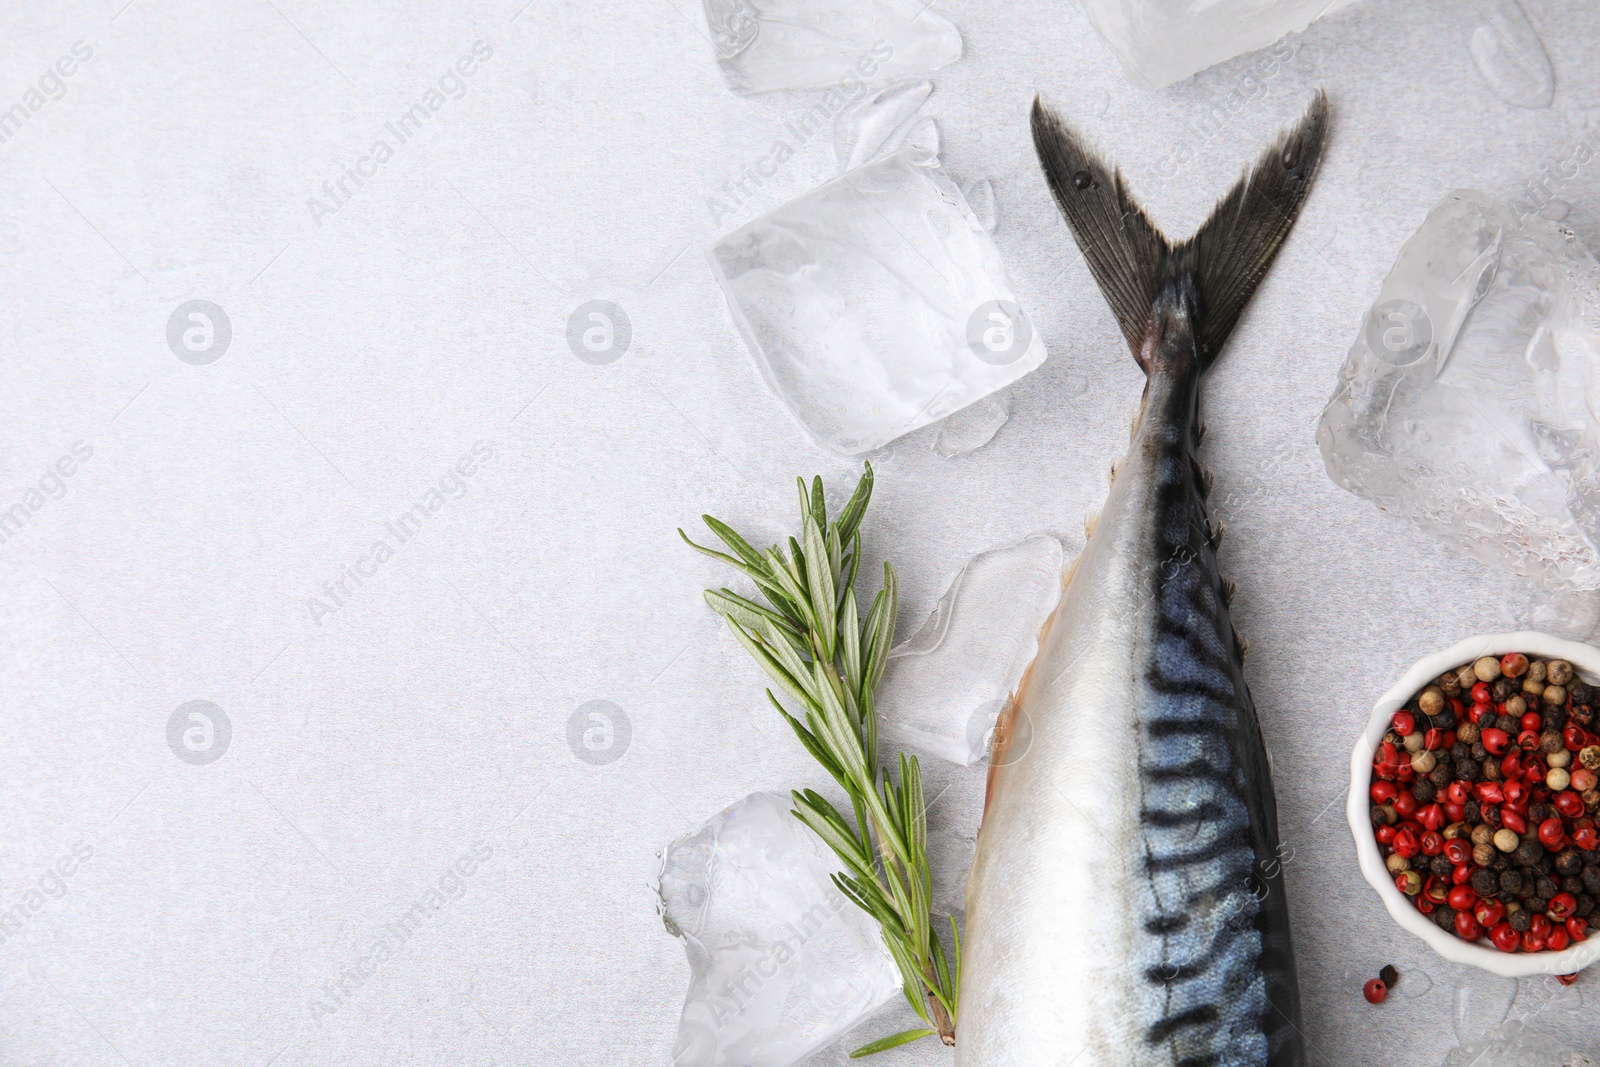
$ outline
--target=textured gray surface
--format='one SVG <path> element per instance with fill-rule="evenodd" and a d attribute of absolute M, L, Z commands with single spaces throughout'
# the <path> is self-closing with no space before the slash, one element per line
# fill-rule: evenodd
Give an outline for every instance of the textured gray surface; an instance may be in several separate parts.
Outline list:
<path fill-rule="evenodd" d="M 842 491 L 857 466 L 816 451 L 762 387 L 701 255 L 716 235 L 832 175 L 833 145 L 819 134 L 717 225 L 706 202 L 780 139 L 810 96 L 734 97 L 721 81 L 690 0 L 371 6 L 106 0 L 0 9 L 1 103 L 17 100 L 80 39 L 94 54 L 0 149 L 0 503 L 20 502 L 80 440 L 94 451 L 0 548 L 0 903 L 26 916 L 0 947 L 0 1064 L 665 1064 L 688 968 L 652 911 L 654 852 L 739 796 L 819 777 L 761 698 L 761 679 L 697 597 L 723 575 L 672 533 L 708 510 L 763 538 L 786 530 L 795 473 L 821 472 Z M 1122 164 L 1154 217 L 1176 233 L 1194 225 L 1260 144 L 1325 84 L 1339 116 L 1319 188 L 1206 388 L 1207 456 L 1231 520 L 1223 560 L 1239 583 L 1235 619 L 1255 648 L 1247 667 L 1275 763 L 1309 1040 L 1318 1065 L 1428 1063 L 1452 1046 L 1449 989 L 1469 976 L 1398 934 L 1359 877 L 1340 807 L 1349 745 L 1373 700 L 1409 662 L 1468 633 L 1515 624 L 1528 592 L 1332 486 L 1312 435 L 1340 362 L 1398 248 L 1445 190 L 1468 185 L 1508 199 L 1587 139 L 1582 110 L 1596 101 L 1600 11 L 1574 0 L 1529 0 L 1559 81 L 1550 110 L 1515 110 L 1493 96 L 1470 62 L 1474 3 L 1361 2 L 1313 26 L 1269 75 L 1246 56 L 1155 95 L 1132 87 L 1076 7 L 1059 0 L 951 3 L 968 54 L 933 78 L 947 166 L 957 181 L 994 180 L 1001 252 L 1052 353 L 1015 391 L 1012 420 L 977 454 L 950 462 L 928 450 L 932 427 L 881 453 L 868 553 L 893 558 L 903 574 L 903 627 L 919 624 L 964 558 L 1037 529 L 1074 530 L 1101 499 L 1141 384 L 1035 169 L 1024 116 L 1037 88 Z M 493 53 L 343 205 L 314 219 L 308 204 L 481 39 Z M 634 324 L 630 350 L 609 366 L 580 362 L 566 346 L 567 315 L 591 298 L 618 302 Z M 192 298 L 223 306 L 234 331 L 223 358 L 195 367 L 168 350 L 167 319 Z M 167 746 L 173 709 L 211 700 L 233 727 L 223 758 L 193 766 Z M 575 757 L 568 720 L 590 700 L 613 701 L 632 725 L 625 754 L 601 765 Z M 970 834 L 979 813 L 981 775 L 932 771 L 936 826 Z M 1368 1009 L 1358 983 L 1384 962 L 1433 975 L 1429 998 Z M 1600 173 L 1592 163 L 1565 187 L 1575 228 L 1600 246 Z M 306 602 L 360 560 L 372 576 L 316 620 Z M 403 544 L 384 527 L 443 483 L 439 506 Z M 883 1067 L 950 1062 L 925 1044 L 884 1057 Z M 493 458 L 451 471 L 482 440 Z"/>

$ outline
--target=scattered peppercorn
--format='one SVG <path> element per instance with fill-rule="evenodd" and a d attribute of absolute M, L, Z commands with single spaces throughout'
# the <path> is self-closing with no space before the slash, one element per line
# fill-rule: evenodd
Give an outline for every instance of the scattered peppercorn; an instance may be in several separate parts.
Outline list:
<path fill-rule="evenodd" d="M 1600 735 L 1588 731 L 1600 708 L 1600 686 L 1586 683 L 1567 660 L 1535 658 L 1516 652 L 1481 658 L 1440 675 L 1394 713 L 1374 758 L 1370 816 L 1388 872 L 1397 888 L 1440 927 L 1467 941 L 1484 941 L 1505 952 L 1559 951 L 1588 937 L 1588 919 L 1600 906 Z M 1391 966 L 1363 988 L 1369 1001 L 1380 1004 L 1399 977 Z"/>
<path fill-rule="evenodd" d="M 1363 988 L 1363 994 L 1368 1003 L 1377 1004 L 1383 1003 L 1387 999 L 1388 989 L 1382 979 L 1375 978 L 1368 981 Z"/>

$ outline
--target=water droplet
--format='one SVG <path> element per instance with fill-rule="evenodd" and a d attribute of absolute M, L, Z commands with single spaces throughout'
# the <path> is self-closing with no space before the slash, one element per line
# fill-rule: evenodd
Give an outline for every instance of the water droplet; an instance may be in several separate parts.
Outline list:
<path fill-rule="evenodd" d="M 1399 980 L 1394 987 L 1394 992 L 1401 997 L 1409 999 L 1417 999 L 1425 996 L 1433 989 L 1433 982 L 1431 976 L 1426 972 L 1417 968 L 1411 968 L 1402 972 Z"/>
<path fill-rule="evenodd" d="M 1091 185 L 1093 181 L 1092 177 L 1088 171 L 1084 170 L 1079 170 L 1073 176 L 1073 183 L 1076 189 L 1083 190 L 1088 189 Z"/>
<path fill-rule="evenodd" d="M 1542 42 L 1516 0 L 1488 0 L 1476 5 L 1486 22 L 1473 31 L 1469 40 L 1469 50 L 1478 70 L 1497 97 L 1507 104 L 1524 108 L 1542 108 L 1551 105 L 1555 88 L 1554 71 Z"/>

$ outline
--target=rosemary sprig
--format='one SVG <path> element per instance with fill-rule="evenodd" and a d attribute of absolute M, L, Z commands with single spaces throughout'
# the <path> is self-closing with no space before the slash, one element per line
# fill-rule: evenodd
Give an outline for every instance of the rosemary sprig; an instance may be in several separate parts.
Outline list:
<path fill-rule="evenodd" d="M 926 853 L 926 828 L 922 781 L 917 758 L 899 755 L 897 783 L 879 763 L 875 699 L 897 623 L 897 582 L 893 567 L 885 561 L 883 585 L 862 620 L 853 586 L 860 557 L 860 527 L 872 492 L 873 474 L 869 463 L 855 491 L 838 518 L 828 520 L 821 478 L 798 479 L 802 526 L 801 539 L 789 538 L 788 553 L 776 546 L 760 552 L 726 524 L 708 515 L 703 520 L 732 555 L 697 545 L 679 530 L 688 545 L 728 564 L 754 581 L 768 607 L 725 589 L 705 591 L 706 603 L 726 620 L 735 637 L 783 691 L 803 708 L 803 719 L 789 713 L 770 688 L 767 695 L 803 745 L 848 795 L 852 818 L 847 819 L 827 799 L 810 789 L 793 791 L 794 814 L 829 845 L 847 869 L 832 876 L 842 893 L 875 919 L 902 977 L 906 999 L 928 1027 L 906 1030 L 853 1051 L 856 1058 L 937 1034 L 946 1045 L 955 1045 L 961 937 L 953 916 L 950 921 L 954 952 L 953 967 L 931 916 L 931 875 Z"/>

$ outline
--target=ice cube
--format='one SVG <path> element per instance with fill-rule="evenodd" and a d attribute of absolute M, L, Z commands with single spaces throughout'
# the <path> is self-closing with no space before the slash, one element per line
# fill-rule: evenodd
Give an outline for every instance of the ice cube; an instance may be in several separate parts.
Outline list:
<path fill-rule="evenodd" d="M 846 454 L 864 453 L 971 404 L 1034 370 L 1047 356 L 1041 337 L 1020 305 L 992 239 L 927 147 L 912 145 L 835 179 L 730 233 L 710 249 L 710 260 L 739 328 L 771 388 L 819 444 Z"/>
<path fill-rule="evenodd" d="M 1460 189 L 1443 198 L 1403 248 L 1341 369 L 1338 386 L 1321 419 L 1317 437 L 1329 475 L 1340 485 L 1415 523 L 1450 545 L 1560 591 L 1600 588 L 1600 500 L 1595 405 L 1600 399 L 1600 266 L 1571 231 L 1536 215 L 1519 215 L 1482 193 Z"/>
<path fill-rule="evenodd" d="M 665 849 L 659 887 L 663 919 L 670 933 L 683 938 L 692 975 L 671 1060 L 673 1067 L 787 1067 L 838 1038 L 890 999 L 901 995 L 901 979 L 873 920 L 841 894 L 829 877 L 843 866 L 815 834 L 792 816 L 789 798 L 775 793 L 755 793 L 737 802 Z"/>
<path fill-rule="evenodd" d="M 1352 0 L 1215 0 L 1206 4 L 1188 0 L 1083 0 L 1085 14 L 1114 50 L 1132 81 L 1145 88 L 1158 89 L 1233 57 L 1268 46 L 1289 33 L 1301 31 L 1314 20 Z"/>
<path fill-rule="evenodd" d="M 849 88 L 895 80 L 908 74 L 931 71 L 957 60 L 962 54 L 962 40 L 956 27 L 921 0 L 704 0 L 704 9 L 719 66 L 732 90 L 743 95 L 779 89 Z"/>
<path fill-rule="evenodd" d="M 864 97 L 840 111 L 834 123 L 835 151 L 841 173 L 854 169 L 900 147 L 919 118 L 919 111 L 932 92 L 932 82 L 908 80 L 894 83 Z"/>
<path fill-rule="evenodd" d="M 1037 653 L 1040 632 L 1061 598 L 1064 554 L 1062 542 L 1049 534 L 1035 534 L 1015 544 L 979 553 L 961 569 L 926 622 L 913 636 L 891 650 L 879 692 L 880 737 L 891 746 L 896 744 L 967 766 L 984 758 L 996 722 Z"/>

